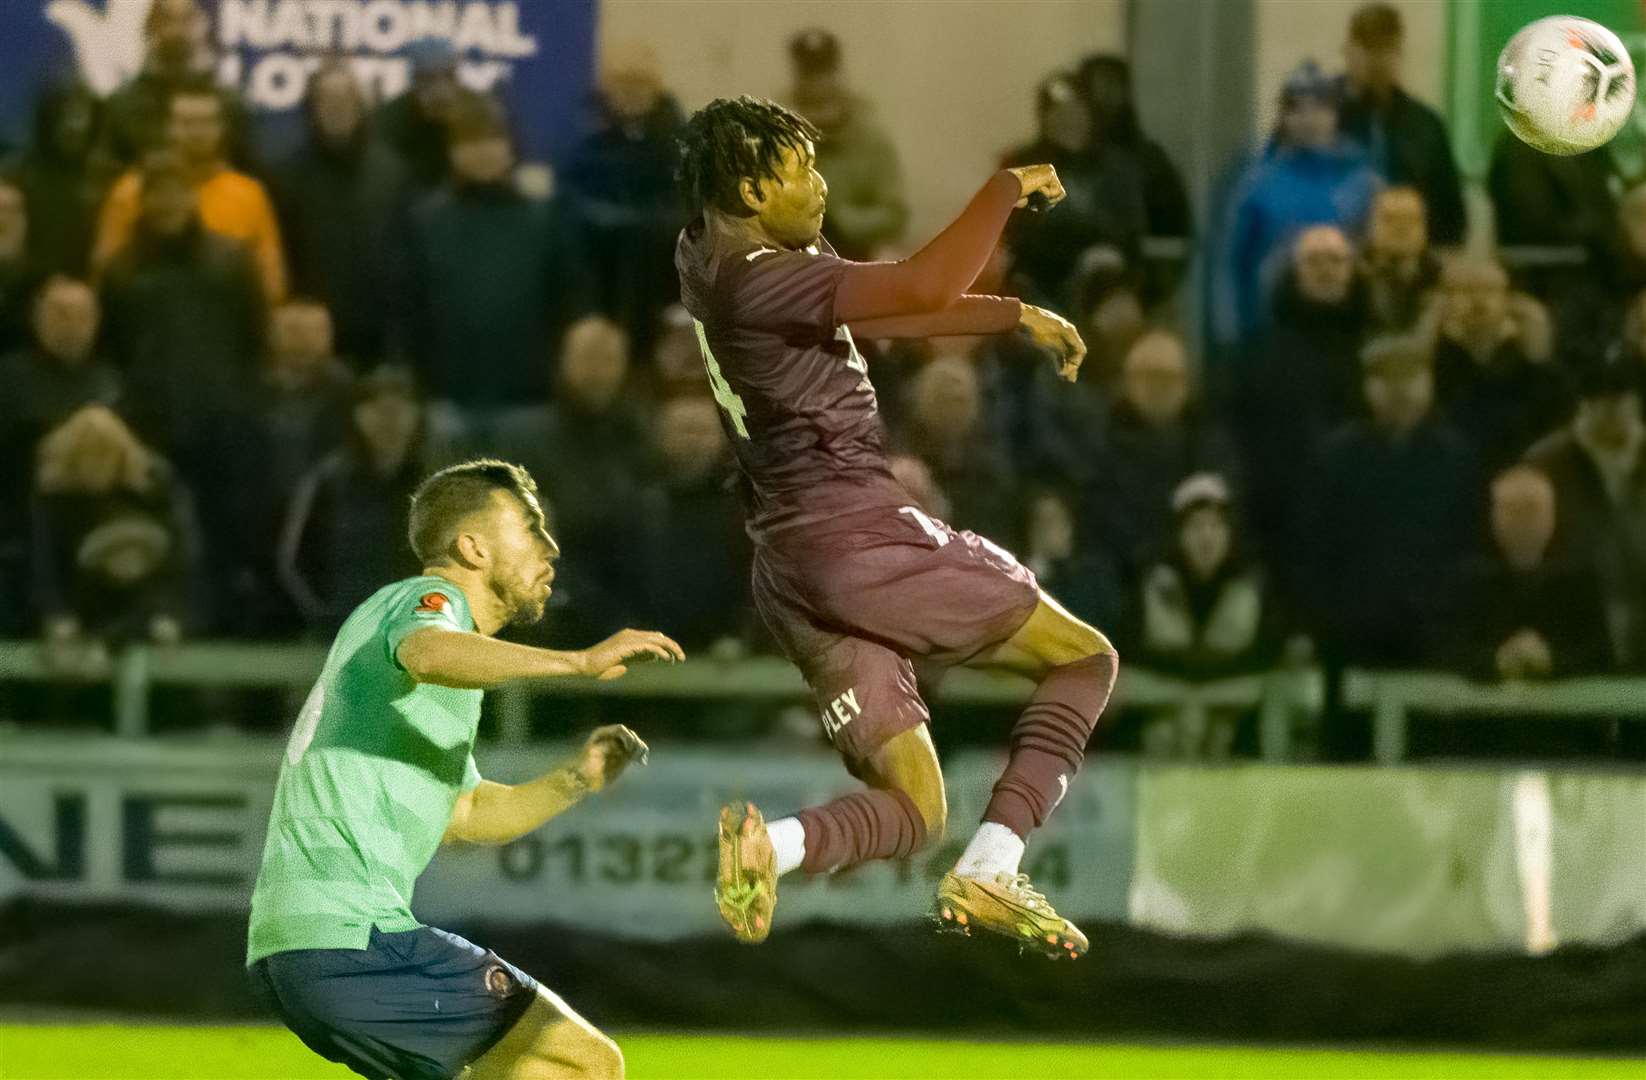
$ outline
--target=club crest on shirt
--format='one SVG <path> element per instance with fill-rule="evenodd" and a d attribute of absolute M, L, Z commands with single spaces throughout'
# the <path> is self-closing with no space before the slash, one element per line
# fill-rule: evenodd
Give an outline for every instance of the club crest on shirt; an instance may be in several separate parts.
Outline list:
<path fill-rule="evenodd" d="M 430 592 L 421 597 L 417 606 L 414 610 L 419 613 L 441 613 L 445 608 L 448 602 L 448 597 L 444 594 L 437 592 Z"/>

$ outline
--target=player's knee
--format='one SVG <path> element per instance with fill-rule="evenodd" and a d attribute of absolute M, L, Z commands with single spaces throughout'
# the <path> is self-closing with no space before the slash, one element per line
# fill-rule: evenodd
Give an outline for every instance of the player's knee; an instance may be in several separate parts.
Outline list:
<path fill-rule="evenodd" d="M 624 1059 L 620 1049 L 614 1041 L 603 1035 L 595 1034 L 580 1044 L 576 1057 L 577 1077 L 581 1080 L 623 1080 L 625 1069 Z"/>
<path fill-rule="evenodd" d="M 946 798 L 940 785 L 935 792 L 928 790 L 920 794 L 909 793 L 922 820 L 924 830 L 919 847 L 928 847 L 939 842 L 942 838 L 946 829 L 947 813 Z"/>

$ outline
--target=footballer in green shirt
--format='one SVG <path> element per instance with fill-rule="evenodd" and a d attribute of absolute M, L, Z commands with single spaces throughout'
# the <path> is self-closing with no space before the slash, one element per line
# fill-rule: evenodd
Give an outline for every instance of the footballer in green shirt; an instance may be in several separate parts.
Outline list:
<path fill-rule="evenodd" d="M 513 679 L 567 676 L 620 677 L 636 659 L 684 660 L 680 646 L 660 633 L 626 630 L 585 651 L 562 652 L 503 642 L 492 636 L 504 627 L 542 618 L 560 550 L 547 532 L 533 479 L 517 465 L 480 459 L 429 476 L 413 497 L 408 535 L 424 575 L 385 586 L 359 606 L 342 626 L 296 723 L 283 759 L 251 907 L 246 964 L 289 1026 L 312 1050 L 369 1078 L 522 1078 L 564 1075 L 621 1077 L 623 1061 L 616 1045 L 530 976 L 488 950 L 417 921 L 410 908 L 414 883 L 444 841 L 502 845 L 523 835 L 615 780 L 632 760 L 645 761 L 646 744 L 620 724 L 594 730 L 576 757 L 532 782 L 510 786 L 481 779 L 472 754 L 484 690 Z"/>

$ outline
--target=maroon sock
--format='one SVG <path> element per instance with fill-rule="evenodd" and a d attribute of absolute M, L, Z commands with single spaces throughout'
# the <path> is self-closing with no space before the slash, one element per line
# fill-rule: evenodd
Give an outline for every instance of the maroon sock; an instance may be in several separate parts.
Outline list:
<path fill-rule="evenodd" d="M 869 789 L 842 797 L 824 805 L 800 811 L 797 815 L 805 833 L 805 851 L 801 869 L 810 874 L 834 871 L 872 860 L 901 858 L 918 849 L 926 839 L 926 828 L 922 816 L 912 799 L 900 790 Z"/>
<path fill-rule="evenodd" d="M 1012 730 L 1009 763 L 994 787 L 982 820 L 1005 825 L 1023 839 L 1044 822 L 1063 796 L 1084 758 L 1084 749 L 1113 688 L 1119 660 L 1113 653 L 1104 653 L 1052 669 L 1041 682 Z"/>

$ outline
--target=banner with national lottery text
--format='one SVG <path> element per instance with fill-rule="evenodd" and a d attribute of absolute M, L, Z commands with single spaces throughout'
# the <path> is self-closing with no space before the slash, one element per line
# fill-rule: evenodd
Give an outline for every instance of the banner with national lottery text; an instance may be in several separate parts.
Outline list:
<path fill-rule="evenodd" d="M 272 155 L 293 143 L 300 129 L 300 108 L 307 77 L 323 56 L 346 56 L 374 100 L 385 101 L 407 89 L 411 77 L 406 46 L 423 37 L 450 40 L 460 57 L 459 78 L 471 88 L 497 92 L 508 105 L 528 156 L 552 160 L 570 147 L 586 118 L 593 73 L 597 0 L 201 0 L 210 21 L 210 42 L 220 82 L 240 89 L 259 126 L 259 145 Z M 23 144 L 30 132 L 33 103 L 41 86 L 75 71 L 98 93 L 107 95 L 139 71 L 143 61 L 143 28 L 153 0 L 5 0 L 0 5 L 0 146 Z"/>

